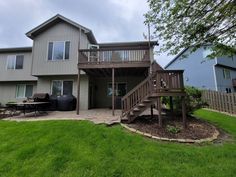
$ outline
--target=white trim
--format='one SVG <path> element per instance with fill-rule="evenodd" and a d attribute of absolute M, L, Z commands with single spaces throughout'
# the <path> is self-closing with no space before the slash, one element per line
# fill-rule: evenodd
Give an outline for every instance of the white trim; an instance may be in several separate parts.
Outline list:
<path fill-rule="evenodd" d="M 215 67 L 217 66 L 213 65 L 213 72 L 215 85 L 215 90 L 218 91 L 217 80 L 216 76 L 216 72 Z"/>

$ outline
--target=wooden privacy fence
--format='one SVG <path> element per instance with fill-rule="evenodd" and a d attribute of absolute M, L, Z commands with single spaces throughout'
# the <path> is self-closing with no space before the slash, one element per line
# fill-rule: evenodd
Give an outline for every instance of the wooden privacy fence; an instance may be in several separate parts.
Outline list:
<path fill-rule="evenodd" d="M 203 101 L 205 101 L 208 105 L 210 109 L 213 109 L 218 111 L 225 112 L 232 114 L 236 114 L 236 93 L 227 93 L 214 91 L 204 90 L 202 93 L 202 97 Z"/>

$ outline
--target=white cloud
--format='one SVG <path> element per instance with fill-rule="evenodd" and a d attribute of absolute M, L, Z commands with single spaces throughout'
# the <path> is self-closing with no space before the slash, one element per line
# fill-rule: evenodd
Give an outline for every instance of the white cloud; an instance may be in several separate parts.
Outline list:
<path fill-rule="evenodd" d="M 120 7 L 121 9 L 121 11 L 120 16 L 128 21 L 134 20 L 133 19 L 138 17 L 138 18 L 142 17 L 142 15 L 138 15 L 139 12 L 139 14 L 143 14 L 148 10 L 148 6 L 146 1 L 144 0 L 109 0 L 115 5 L 113 6 L 117 8 Z"/>
<path fill-rule="evenodd" d="M 32 40 L 26 37 L 25 33 L 58 13 L 80 24 L 92 29 L 99 43 L 100 42 L 134 41 L 143 40 L 143 32 L 147 33 L 147 28 L 144 24 L 144 18 L 143 14 L 148 10 L 148 6 L 146 0 L 101 0 L 97 1 L 91 0 L 58 0 L 54 1 L 42 0 L 0 0 L 0 47 L 5 47 L 28 46 L 32 45 Z M 162 63 L 162 59 L 166 64 L 166 57 L 158 56 L 156 58 Z"/>

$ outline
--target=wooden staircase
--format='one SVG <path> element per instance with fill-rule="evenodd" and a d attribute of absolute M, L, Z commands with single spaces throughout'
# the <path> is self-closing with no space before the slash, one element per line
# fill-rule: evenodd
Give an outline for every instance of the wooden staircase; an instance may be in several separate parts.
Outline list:
<path fill-rule="evenodd" d="M 121 119 L 124 120 L 128 120 L 128 123 L 132 122 L 136 118 L 144 111 L 152 105 L 158 102 L 159 111 L 161 102 L 160 100 L 161 96 L 185 96 L 184 86 L 183 81 L 183 70 L 160 70 L 149 76 L 144 80 L 125 95 L 122 99 L 122 112 Z"/>

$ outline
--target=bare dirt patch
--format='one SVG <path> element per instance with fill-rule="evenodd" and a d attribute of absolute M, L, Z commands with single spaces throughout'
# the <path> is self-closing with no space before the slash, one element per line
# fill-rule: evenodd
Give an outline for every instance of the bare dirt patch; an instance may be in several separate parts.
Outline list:
<path fill-rule="evenodd" d="M 154 117 L 152 120 L 150 116 L 144 115 L 146 116 L 141 116 L 136 119 L 133 123 L 129 124 L 127 124 L 128 127 L 133 128 L 142 132 L 151 134 L 151 135 L 165 138 L 176 139 L 188 139 L 197 140 L 201 139 L 210 138 L 212 137 L 216 130 L 216 127 L 206 122 L 193 117 L 188 117 L 187 122 L 187 127 L 185 130 L 183 127 L 182 122 L 180 117 L 175 117 L 173 120 L 168 117 L 163 116 L 163 127 L 159 127 L 158 122 L 158 118 Z"/>

